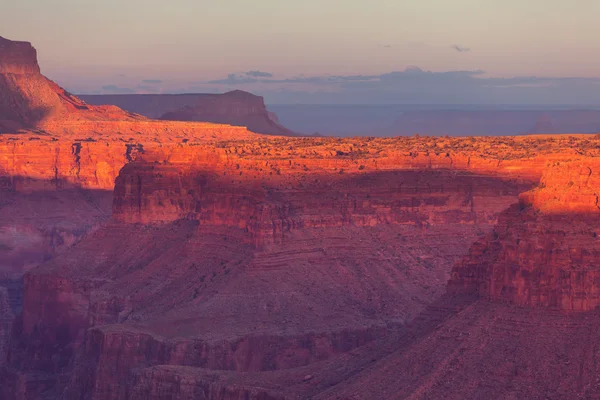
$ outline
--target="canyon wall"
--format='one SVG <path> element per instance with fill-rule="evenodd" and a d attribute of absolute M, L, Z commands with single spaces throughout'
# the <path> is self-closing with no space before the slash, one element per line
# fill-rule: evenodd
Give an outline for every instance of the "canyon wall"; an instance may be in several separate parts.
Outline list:
<path fill-rule="evenodd" d="M 7 387 L 20 387 L 24 397 L 36 397 L 41 390 L 71 397 L 127 398 L 147 386 L 140 384 L 137 370 L 163 364 L 234 371 L 260 371 L 293 369 L 328 360 L 380 339 L 406 324 L 443 293 L 450 269 L 495 224 L 501 224 L 505 210 L 538 181 L 546 168 L 595 149 L 587 137 L 477 139 L 324 139 L 255 137 L 242 128 L 176 123 L 149 125 L 144 122 L 94 123 L 93 129 L 78 135 L 73 127 L 56 140 L 33 133 L 5 135 L 6 156 L 0 159 L 6 188 L 17 199 L 46 193 L 67 204 L 77 204 L 62 197 L 69 193 L 84 193 L 86 207 L 101 203 L 88 197 L 95 193 L 107 193 L 113 198 L 97 224 L 81 223 L 94 214 L 82 207 L 77 226 L 90 226 L 61 250 L 50 253 L 49 261 L 25 274 L 22 316 L 14 322 L 17 333 L 8 347 L 4 373 Z M 110 129 L 124 129 L 141 130 L 137 142 L 124 135 L 109 134 Z M 89 133 L 97 139 L 74 140 Z M 569 142 L 572 152 L 561 150 Z"/>
<path fill-rule="evenodd" d="M 597 261 L 600 255 L 600 247 L 597 236 L 600 226 L 597 221 L 600 186 L 598 175 L 600 164 L 593 159 L 580 158 L 572 161 L 552 163 L 546 170 L 538 187 L 521 195 L 519 204 L 511 207 L 500 216 L 498 224 L 488 236 L 475 244 L 466 258 L 453 271 L 450 288 L 459 292 L 472 291 L 494 300 L 504 301 L 524 306 L 538 306 L 558 308 L 563 310 L 586 311 L 595 309 L 600 303 L 599 275 L 600 267 Z"/>
<path fill-rule="evenodd" d="M 455 331 L 481 320 L 468 312 L 484 302 L 454 304 L 455 298 L 443 297 L 448 279 L 450 294 L 474 294 L 496 301 L 569 310 L 592 310 L 598 303 L 596 268 L 597 165 L 592 160 L 600 155 L 599 138 L 581 135 L 507 138 L 353 138 L 345 139 L 266 137 L 232 125 L 149 120 L 113 107 L 88 106 L 47 80 L 36 70 L 35 53 L 26 45 L 5 41 L 4 59 L 2 116 L 21 126 L 0 136 L 0 379 L 3 398 L 31 399 L 226 398 L 266 399 L 328 397 L 330 388 L 348 379 L 357 382 L 334 393 L 381 394 L 398 383 L 392 370 L 420 378 L 436 368 L 435 361 L 412 362 L 436 352 L 450 361 L 454 351 L 482 348 L 439 344 L 452 335 L 435 329 L 458 315 L 467 317 Z M 241 93 L 239 104 L 214 102 L 211 113 L 238 116 L 267 113 L 263 103 L 249 106 Z M 425 393 L 432 387 L 407 379 L 406 392 Z M 429 348 L 424 337 L 434 337 L 438 345 Z M 185 109 L 194 118 L 203 110 Z M 380 359 L 384 369 L 370 367 Z M 475 328 L 476 338 L 489 337 Z M 38 117 L 39 105 L 48 112 Z"/>
<path fill-rule="evenodd" d="M 119 120 L 123 121 L 141 119 L 142 117 L 127 113 L 113 106 L 97 107 L 89 106 L 42 75 L 37 60 L 37 53 L 30 43 L 11 41 L 0 37 L 0 133 L 7 132 L 14 132 L 20 128 L 31 128 L 44 129 L 60 121 L 73 120 Z"/>
<path fill-rule="evenodd" d="M 35 388 L 39 370 L 57 376 L 73 376 L 66 386 L 58 377 L 53 387 L 75 398 L 90 392 L 99 398 L 125 398 L 135 385 L 134 370 L 151 365 L 169 364 L 244 371 L 257 371 L 297 367 L 326 359 L 384 336 L 391 328 L 405 324 L 442 292 L 449 268 L 472 242 L 494 224 L 499 213 L 517 199 L 517 194 L 530 186 L 529 171 L 522 173 L 506 162 L 509 180 L 466 172 L 454 168 L 478 168 L 491 174 L 498 169 L 498 162 L 440 154 L 404 154 L 393 146 L 384 152 L 356 151 L 354 141 L 337 143 L 330 149 L 307 138 L 281 141 L 227 143 L 220 145 L 182 143 L 144 146 L 119 172 L 114 193 L 112 222 L 91 232 L 74 246 L 26 275 L 21 333 L 10 351 L 8 369 Z M 81 185 L 96 186 L 98 159 L 85 153 L 97 148 L 102 157 L 111 157 L 113 144 L 122 160 L 127 159 L 123 143 L 82 143 L 79 174 L 73 174 L 73 153 L 68 156 L 65 179 Z M 29 167 L 32 174 L 44 171 Z"/>

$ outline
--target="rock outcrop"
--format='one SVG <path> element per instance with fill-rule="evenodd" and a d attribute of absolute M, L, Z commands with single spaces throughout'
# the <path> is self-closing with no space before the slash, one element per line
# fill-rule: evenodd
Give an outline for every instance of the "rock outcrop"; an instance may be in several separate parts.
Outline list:
<path fill-rule="evenodd" d="M 25 45 L 11 43 L 5 76 L 19 83 L 11 86 L 1 111 L 15 122 L 36 127 L 0 135 L 0 396 L 21 399 L 160 399 L 195 398 L 217 399 L 392 398 L 490 398 L 509 382 L 515 383 L 506 396 L 597 397 L 595 347 L 596 319 L 563 310 L 591 311 L 598 305 L 597 242 L 599 137 L 584 136 L 489 138 L 353 138 L 349 139 L 265 137 L 239 127 L 200 123 L 145 120 L 116 110 L 112 119 L 94 107 L 66 100 L 32 67 L 24 67 L 36 55 Z M 31 115 L 33 101 L 21 93 L 31 84 L 33 97 L 50 106 L 52 117 L 38 121 Z M 555 349 L 573 349 L 576 355 L 550 354 Z M 538 358 L 548 364 L 538 367 L 531 363 Z M 582 346 L 570 344 L 573 337 L 581 339 Z M 575 373 L 568 363 L 581 362 Z"/>
<path fill-rule="evenodd" d="M 600 226 L 599 221 L 598 194 L 600 190 L 599 169 L 600 165 L 595 159 L 580 159 L 576 161 L 558 162 L 549 165 L 541 180 L 540 186 L 520 195 L 520 204 L 513 206 L 503 213 L 498 224 L 487 237 L 477 242 L 463 262 L 454 268 L 450 285 L 451 290 L 461 292 L 473 292 L 483 296 L 524 306 L 543 306 L 575 311 L 593 310 L 600 305 L 600 265 L 598 261 L 600 254 L 600 243 L 597 237 Z"/>
<path fill-rule="evenodd" d="M 60 375 L 72 362 L 77 368 L 66 390 L 75 398 L 90 392 L 101 398 L 119 398 L 134 382 L 133 370 L 150 365 L 170 364 L 243 371 L 275 370 L 301 366 L 343 353 L 385 335 L 390 328 L 406 323 L 442 291 L 448 267 L 480 233 L 488 229 L 527 184 L 444 169 L 419 169 L 421 159 L 409 156 L 396 159 L 381 170 L 369 171 L 339 149 L 298 165 L 287 158 L 265 165 L 264 151 L 285 151 L 273 141 L 263 144 L 249 144 L 225 151 L 209 146 L 167 146 L 145 151 L 121 170 L 116 182 L 113 206 L 113 222 L 89 235 L 72 249 L 26 275 L 21 357 L 36 360 L 29 371 L 40 369 Z M 100 258 L 96 250 L 101 242 L 105 250 Z M 439 166 L 450 166 L 443 155 Z"/>
<path fill-rule="evenodd" d="M 40 69 L 37 63 L 37 52 L 29 42 L 14 42 L 1 37 L 0 38 L 0 74 L 32 75 L 36 74 L 40 74 Z"/>
<path fill-rule="evenodd" d="M 302 139 L 270 139 L 266 141 L 192 142 L 153 144 L 149 140 L 135 145 L 121 142 L 80 142 L 79 159 L 66 149 L 68 162 L 55 164 L 57 156 L 34 158 L 32 164 L 20 163 L 18 155 L 7 159 L 4 169 L 25 177 L 34 175 L 62 194 L 63 189 L 52 184 L 52 175 L 43 175 L 50 164 L 58 166 L 58 175 L 69 185 L 102 188 L 97 165 L 123 166 L 116 181 L 112 223 L 87 234 L 77 245 L 26 275 L 21 331 L 10 352 L 7 370 L 14 374 L 11 382 L 28 382 L 28 394 L 48 385 L 47 376 L 55 376 L 54 388 L 75 397 L 93 392 L 98 398 L 119 398 L 128 390 L 137 390 L 134 371 L 150 365 L 169 364 L 244 371 L 288 369 L 327 359 L 384 336 L 392 327 L 403 325 L 441 293 L 451 265 L 477 237 L 495 223 L 497 217 L 535 177 L 540 161 L 532 158 L 529 170 L 518 169 L 509 159 L 500 168 L 498 160 L 473 157 L 433 150 L 415 154 L 417 147 L 405 140 L 373 141 L 363 149 L 360 139 L 341 141 Z M 64 141 L 32 141 L 53 148 Z M 509 180 L 495 176 L 504 170 Z M 413 155 L 401 148 L 409 144 Z M 45 379 L 35 381 L 43 370 Z M 63 376 L 73 376 L 66 385 Z"/>
<path fill-rule="evenodd" d="M 37 59 L 37 52 L 28 42 L 16 42 L 0 37 L 0 132 L 6 132 L 21 128 L 38 128 L 42 129 L 49 123 L 67 120 L 124 120 L 141 119 L 142 117 L 127 113 L 115 107 L 94 107 L 88 106 L 82 101 L 64 90 L 41 74 Z"/>
<path fill-rule="evenodd" d="M 263 98 L 244 91 L 237 90 L 222 94 L 151 94 L 129 95 L 81 95 L 80 97 L 90 104 L 111 104 L 147 117 L 164 120 L 208 122 L 246 127 L 253 132 L 270 135 L 297 136 L 294 132 L 282 126 L 274 113 L 268 111 Z"/>

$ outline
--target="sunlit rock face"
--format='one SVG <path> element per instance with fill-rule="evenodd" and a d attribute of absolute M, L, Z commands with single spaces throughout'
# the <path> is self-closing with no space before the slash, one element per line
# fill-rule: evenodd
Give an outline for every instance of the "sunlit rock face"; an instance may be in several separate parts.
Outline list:
<path fill-rule="evenodd" d="M 311 174 L 302 168 L 257 171 L 254 164 L 220 160 L 208 149 L 190 149 L 199 164 L 170 162 L 154 163 L 150 152 L 122 169 L 116 181 L 112 222 L 80 242 L 74 249 L 26 275 L 22 334 L 32 343 L 54 343 L 58 331 L 66 343 L 61 354 L 69 358 L 77 347 L 74 375 L 66 389 L 73 399 L 89 392 L 102 399 L 119 398 L 137 385 L 136 369 L 154 365 L 181 365 L 232 371 L 266 371 L 296 368 L 339 355 L 385 336 L 389 329 L 404 325 L 443 291 L 446 272 L 479 234 L 490 228 L 499 213 L 516 199 L 521 185 L 492 177 L 438 171 L 410 170 Z M 58 371 L 66 367 L 51 360 L 55 348 L 29 345 L 27 350 L 43 367 Z"/>
<path fill-rule="evenodd" d="M 193 122 L 152 121 L 112 108 L 94 108 L 67 96 L 33 70 L 23 74 L 6 73 L 2 76 L 31 76 L 10 87 L 2 111 L 15 116 L 13 104 L 21 104 L 26 112 L 33 103 L 14 101 L 31 86 L 33 97 L 45 99 L 59 111 L 48 120 L 15 119 L 19 122 L 35 121 L 35 127 L 0 135 L 0 396 L 24 399 L 55 398 L 78 399 L 179 398 L 236 399 L 327 398 L 333 385 L 349 380 L 334 390 L 341 399 L 360 392 L 359 398 L 386 398 L 390 387 L 407 395 L 437 391 L 430 383 L 450 370 L 465 352 L 502 376 L 516 376 L 511 365 L 498 364 L 518 346 L 520 362 L 531 359 L 528 347 L 503 335 L 499 352 L 488 334 L 491 323 L 499 332 L 506 323 L 497 321 L 495 308 L 528 339 L 535 331 L 514 305 L 589 311 L 597 305 L 596 274 L 596 163 L 600 139 L 590 136 L 485 138 L 298 138 L 257 136 L 245 128 Z M 507 306 L 480 300 L 473 306 L 441 303 L 450 276 L 449 290 L 511 303 Z M 560 329 L 564 338 L 572 335 L 574 325 L 564 325 L 560 317 L 536 318 Z M 454 398 L 478 397 L 470 385 L 454 386 L 468 394 Z M 551 344 L 542 337 L 534 347 L 536 356 Z M 372 368 L 376 360 L 384 360 L 383 369 Z M 583 318 L 582 330 L 595 331 Z M 466 309 L 457 323 L 451 315 Z M 422 377 L 433 371 L 433 381 Z M 437 330 L 448 319 L 450 326 Z"/>
<path fill-rule="evenodd" d="M 556 162 L 550 164 L 544 173 L 539 187 L 521 194 L 520 203 L 511 207 L 500 216 L 498 224 L 491 233 L 472 247 L 469 255 L 453 271 L 449 289 L 461 291 L 473 291 L 497 301 L 505 301 L 524 306 L 543 306 L 575 311 L 585 311 L 594 309 L 600 305 L 600 242 L 597 235 L 600 229 L 598 201 L 600 190 L 600 164 L 593 159 L 581 159 L 576 161 Z"/>
<path fill-rule="evenodd" d="M 140 118 L 112 106 L 98 107 L 89 106 L 42 75 L 37 60 L 37 53 L 30 43 L 13 41 L 0 37 L 0 132 L 6 132 L 21 128 L 48 128 L 66 120 L 72 121 L 91 120 L 131 120 Z"/>
<path fill-rule="evenodd" d="M 40 74 L 40 69 L 37 62 L 37 52 L 29 42 L 16 42 L 0 37 L 0 74 L 16 74 L 20 75 L 27 74 Z"/>

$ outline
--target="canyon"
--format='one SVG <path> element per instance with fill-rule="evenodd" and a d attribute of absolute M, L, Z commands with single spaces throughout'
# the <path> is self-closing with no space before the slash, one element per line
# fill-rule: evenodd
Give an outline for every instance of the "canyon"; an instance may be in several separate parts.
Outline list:
<path fill-rule="evenodd" d="M 600 137 L 593 135 L 549 135 L 463 138 L 407 137 L 312 138 L 257 134 L 247 127 L 203 122 L 155 120 L 112 106 L 90 106 L 41 76 L 32 45 L 0 39 L 0 77 L 5 101 L 0 103 L 4 130 L 0 139 L 0 399 L 242 399 L 565 398 L 598 397 L 596 335 L 600 297 L 597 258 Z"/>

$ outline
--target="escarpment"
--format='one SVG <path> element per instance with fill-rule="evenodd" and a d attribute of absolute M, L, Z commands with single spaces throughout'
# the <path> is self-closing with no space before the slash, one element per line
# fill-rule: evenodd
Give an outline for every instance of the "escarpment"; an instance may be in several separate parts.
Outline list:
<path fill-rule="evenodd" d="M 454 269 L 450 283 L 451 290 L 476 292 L 483 296 L 524 306 L 557 308 L 562 310 L 583 311 L 594 310 L 600 303 L 600 290 L 598 283 L 600 244 L 597 237 L 599 208 L 597 195 L 600 191 L 599 169 L 600 165 L 595 159 L 578 158 L 572 161 L 551 163 L 543 174 L 539 187 L 521 194 L 519 204 L 512 206 L 500 216 L 498 224 L 492 232 L 473 246 L 468 256 Z"/>
<path fill-rule="evenodd" d="M 312 166 L 305 170 L 282 172 L 276 164 L 262 171 L 243 164 L 194 167 L 141 162 L 128 164 L 117 179 L 114 196 L 113 218 L 122 222 L 163 223 L 183 219 L 195 220 L 207 225 L 236 227 L 249 232 L 257 243 L 269 243 L 282 242 L 286 236 L 296 230 L 350 226 L 363 227 L 400 224 L 423 227 L 431 225 L 493 223 L 500 212 L 514 199 L 520 187 L 528 187 L 514 182 L 472 175 L 452 173 L 445 170 L 350 171 L 331 175 L 317 169 L 314 173 L 309 173 Z"/>
<path fill-rule="evenodd" d="M 68 181 L 93 186 L 99 183 L 84 178 L 99 175 L 90 168 L 109 157 L 113 145 L 123 165 L 115 182 L 112 221 L 86 235 L 76 245 L 26 275 L 21 334 L 9 353 L 9 368 L 35 386 L 37 371 L 48 371 L 54 376 L 72 375 L 68 384 L 57 378 L 55 388 L 75 397 L 91 393 L 100 398 L 124 397 L 136 379 L 132 371 L 144 366 L 166 364 L 243 371 L 276 370 L 297 367 L 333 357 L 384 336 L 388 330 L 405 324 L 442 292 L 451 264 L 465 252 L 470 243 L 492 226 L 501 212 L 530 184 L 529 171 L 507 168 L 508 180 L 495 176 L 499 162 L 455 155 L 411 155 L 395 148 L 398 141 L 372 143 L 387 150 L 376 153 L 368 149 L 354 150 L 359 141 L 317 143 L 304 139 L 211 144 L 167 143 L 161 145 L 82 142 L 80 146 L 64 146 L 70 159 L 67 170 L 80 172 L 66 177 Z M 484 174 L 472 174 L 467 168 L 480 169 Z"/>
<path fill-rule="evenodd" d="M 3 143 L 8 153 L 1 159 L 5 188 L 15 200 L 42 193 L 61 202 L 69 192 L 81 198 L 82 208 L 72 226 L 87 227 L 50 253 L 39 268 L 34 259 L 25 269 L 23 309 L 6 349 L 5 375 L 6 386 L 26 382 L 28 395 L 50 390 L 67 397 L 126 398 L 147 390 L 139 370 L 161 365 L 244 372 L 296 370 L 335 358 L 381 339 L 405 326 L 444 292 L 450 269 L 496 224 L 501 224 L 509 205 L 518 202 L 518 195 L 536 185 L 546 168 L 579 152 L 595 152 L 587 138 L 569 138 L 449 139 L 417 138 L 379 139 L 347 139 L 259 138 L 241 128 L 214 125 L 140 122 L 102 122 L 77 135 L 72 125 L 62 136 L 41 137 L 34 133 L 10 134 Z M 193 386 L 234 390 L 235 385 L 209 386 L 202 377 Z M 128 133 L 110 136 L 109 129 L 126 127 Z M 573 147 L 573 154 L 558 151 L 565 142 Z M 93 132 L 93 140 L 74 140 Z M 91 215 L 99 216 L 93 223 L 82 223 Z"/>
<path fill-rule="evenodd" d="M 148 120 L 112 107 L 89 107 L 40 75 L 31 45 L 0 41 L 5 102 L 0 102 L 4 131 L 0 139 L 0 397 L 26 399 L 114 399 L 147 398 L 265 399 L 324 398 L 389 398 L 390 390 L 403 396 L 488 398 L 496 381 L 512 375 L 520 393 L 532 394 L 526 383 L 538 379 L 527 362 L 541 355 L 554 339 L 542 336 L 530 347 L 525 339 L 535 335 L 535 324 L 527 323 L 527 317 L 561 331 L 559 340 L 593 332 L 595 325 L 575 312 L 565 325 L 562 310 L 591 310 L 597 306 L 596 240 L 598 137 L 585 136 L 486 138 L 295 138 L 259 136 L 242 127 L 204 123 Z M 462 363 L 462 354 L 492 372 L 492 384 L 467 367 L 458 376 L 470 384 L 447 387 L 449 366 Z M 589 376 L 542 370 L 578 394 L 585 394 Z M 444 296 L 448 279 L 450 292 L 494 300 Z M 243 100 L 232 113 L 240 117 L 249 113 Z M 216 111 L 231 114 L 232 110 L 215 102 Z M 490 332 L 513 332 L 505 324 L 516 325 L 514 336 Z M 552 365 L 564 359 L 546 357 Z M 529 310 L 525 317 L 514 304 Z M 561 312 L 544 313 L 549 306 Z M 265 113 L 258 105 L 250 112 Z M 552 394 L 569 392 L 561 387 Z"/>
<path fill-rule="evenodd" d="M 236 90 L 222 94 L 143 94 L 121 95 L 85 95 L 79 96 L 90 104 L 100 105 L 107 104 L 115 105 L 125 110 L 156 119 L 178 121 L 196 121 L 218 123 L 246 127 L 253 132 L 270 135 L 295 136 L 298 135 L 280 124 L 275 114 L 267 110 L 263 98 L 244 91 Z"/>
<path fill-rule="evenodd" d="M 36 134 L 23 134 L 5 142 L 10 155 L 1 159 L 7 190 L 18 197 L 45 192 L 61 197 L 71 190 L 111 194 L 112 207 L 104 201 L 100 220 L 41 266 L 33 269 L 24 276 L 23 314 L 16 321 L 18 334 L 10 339 L 5 367 L 6 385 L 26 381 L 30 396 L 46 387 L 67 397 L 126 398 L 146 389 L 137 370 L 162 365 L 220 370 L 261 372 L 291 370 L 331 359 L 381 339 L 404 326 L 443 293 L 451 266 L 465 255 L 472 243 L 485 236 L 522 192 L 533 187 L 547 165 L 572 156 L 555 152 L 560 142 L 543 147 L 537 138 L 508 139 L 492 145 L 494 139 L 344 139 L 256 139 L 243 129 L 191 124 L 153 126 L 135 141 L 107 135 L 106 124 L 96 125 L 98 139 L 74 141 L 72 132 L 59 139 L 23 140 Z M 574 152 L 588 149 L 585 139 L 574 139 Z M 27 148 L 48 150 L 27 159 Z M 167 138 L 160 129 L 182 129 Z M 208 390 L 204 378 L 193 384 Z M 220 390 L 234 390 L 232 385 L 224 384 Z M 539 148 L 530 152 L 530 142 Z"/>
<path fill-rule="evenodd" d="M 28 274 L 25 281 L 25 310 L 23 316 L 23 332 L 29 343 L 55 343 L 57 332 L 69 338 L 62 354 L 72 354 L 76 374 L 66 389 L 73 397 L 90 392 L 101 398 L 120 398 L 135 379 L 129 372 L 144 366 L 167 364 L 242 371 L 278 370 L 306 365 L 350 350 L 385 335 L 388 330 L 404 324 L 441 292 L 448 267 L 479 234 L 495 223 L 496 215 L 516 199 L 521 184 L 447 171 L 408 170 L 314 175 L 301 168 L 258 174 L 253 163 L 233 162 L 231 156 L 222 160 L 211 149 L 197 149 L 196 162 L 152 162 L 157 155 L 147 152 L 136 161 L 125 165 L 116 181 L 113 208 L 113 222 L 91 234 L 71 250 Z M 41 361 L 51 356 L 47 348 L 31 346 L 23 351 Z M 95 250 L 99 245 L 106 249 L 100 258 Z"/>
<path fill-rule="evenodd" d="M 0 133 L 13 131 L 19 128 L 29 128 L 46 129 L 64 121 L 137 120 L 144 118 L 123 111 L 113 106 L 98 107 L 89 105 L 66 91 L 42 75 L 37 60 L 37 53 L 30 43 L 13 41 L 0 37 Z"/>

